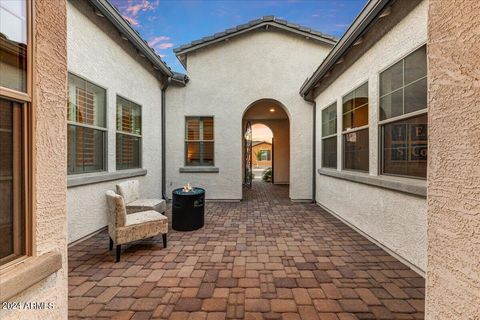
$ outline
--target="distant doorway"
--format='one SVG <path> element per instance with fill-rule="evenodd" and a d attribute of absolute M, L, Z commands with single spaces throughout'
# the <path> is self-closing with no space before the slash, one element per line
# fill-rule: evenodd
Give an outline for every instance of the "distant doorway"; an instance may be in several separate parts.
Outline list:
<path fill-rule="evenodd" d="M 243 179 L 245 187 L 254 189 L 261 183 L 267 183 L 289 185 L 290 173 L 290 126 L 289 117 L 284 106 L 276 100 L 268 99 L 263 99 L 255 102 L 248 106 L 242 119 L 243 137 L 242 149 L 243 165 Z"/>

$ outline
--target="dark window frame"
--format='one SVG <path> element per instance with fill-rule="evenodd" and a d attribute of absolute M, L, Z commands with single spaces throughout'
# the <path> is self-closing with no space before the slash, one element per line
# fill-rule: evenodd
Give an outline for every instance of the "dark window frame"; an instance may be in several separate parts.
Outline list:
<path fill-rule="evenodd" d="M 83 81 L 86 85 L 90 84 L 104 90 L 104 108 L 103 108 L 105 123 L 104 127 L 79 122 L 72 120 L 67 120 L 67 127 L 83 128 L 93 130 L 102 133 L 103 142 L 102 147 L 102 168 L 98 169 L 84 170 L 80 172 L 71 171 L 70 167 L 70 163 L 67 163 L 67 173 L 69 176 L 93 173 L 108 172 L 108 114 L 107 110 L 108 106 L 108 89 L 96 83 L 89 80 L 84 77 L 77 74 L 69 71 L 68 74 L 68 85 L 70 88 L 70 78 L 71 76 Z M 67 140 L 68 150 L 72 149 L 72 154 L 76 155 L 76 145 L 69 145 Z M 68 97 L 67 112 L 70 112 L 70 97 Z"/>
<path fill-rule="evenodd" d="M 370 135 L 369 131 L 370 125 L 369 117 L 370 101 L 370 97 L 368 93 L 369 89 L 369 81 L 367 80 L 361 83 L 347 93 L 342 96 L 342 126 L 341 130 L 342 140 L 341 144 L 342 156 L 342 170 L 349 171 L 365 173 L 370 173 L 370 143 L 368 143 L 368 148 L 366 163 L 367 161 L 368 167 L 366 170 L 349 168 L 346 167 L 346 142 L 345 144 L 346 135 L 361 131 L 367 131 L 368 139 Z M 349 113 L 353 112 L 354 110 L 362 108 L 362 107 L 367 106 L 367 124 L 357 127 L 351 128 L 344 130 L 344 116 Z M 345 113 L 343 109 L 345 103 L 344 99 L 349 95 L 354 92 L 366 85 L 367 89 L 367 102 Z"/>
<path fill-rule="evenodd" d="M 185 128 L 184 133 L 185 131 L 184 148 L 184 165 L 187 167 L 210 167 L 215 166 L 215 116 L 185 116 Z M 199 143 L 205 142 L 212 143 L 212 163 L 201 163 L 204 161 L 200 158 L 200 164 L 189 164 L 188 159 L 188 144 L 193 142 L 201 142 Z M 187 124 L 189 120 L 199 120 L 202 127 L 204 119 L 208 119 L 212 121 L 212 130 L 213 140 L 207 140 L 203 139 L 203 133 L 200 138 L 200 128 L 199 131 L 199 140 L 188 140 L 188 128 Z"/>
<path fill-rule="evenodd" d="M 322 135 L 321 142 L 321 150 L 322 154 L 321 161 L 321 167 L 324 168 L 338 169 L 338 113 L 337 100 L 321 110 L 321 131 Z M 325 164 L 325 141 L 332 139 L 333 137 L 335 140 L 335 166 L 329 166 Z M 329 108 L 334 108 L 335 112 L 335 116 L 334 120 L 335 126 L 335 132 L 331 134 L 324 135 L 324 125 L 328 122 L 332 121 L 332 118 L 325 122 L 324 115 L 324 110 L 326 113 Z"/>
<path fill-rule="evenodd" d="M 132 100 L 117 94 L 116 97 L 115 119 L 116 123 L 115 139 L 116 147 L 116 171 L 135 169 L 143 168 L 143 109 L 142 105 Z M 122 99 L 135 107 L 138 107 L 139 111 L 139 116 L 140 122 L 139 127 L 140 133 L 129 132 L 119 129 L 118 123 L 119 115 L 119 103 Z M 133 139 L 138 139 L 138 166 L 133 166 L 123 167 L 119 163 L 118 152 L 120 136 L 127 136 Z M 134 121 L 132 118 L 132 124 Z"/>
<path fill-rule="evenodd" d="M 405 60 L 407 58 L 421 49 L 426 49 L 426 44 L 422 44 L 411 51 L 400 59 L 391 64 L 387 67 L 380 71 L 378 77 L 379 81 L 378 92 L 379 93 L 378 100 L 378 123 L 379 141 L 378 145 L 379 149 L 379 173 L 386 176 L 401 177 L 420 180 L 426 180 L 426 176 L 424 177 L 411 175 L 397 174 L 385 172 L 385 126 L 396 122 L 408 120 L 426 115 L 428 120 L 428 101 L 423 109 L 420 109 L 409 113 L 405 113 L 405 89 L 415 83 L 428 79 L 427 74 L 415 80 L 405 84 Z M 381 98 L 398 91 L 402 90 L 403 94 L 402 105 L 403 114 L 381 120 Z M 403 75 L 402 76 L 403 81 L 402 86 L 381 95 L 381 74 L 393 67 L 401 61 L 403 66 L 402 71 Z M 428 148 L 428 132 L 427 134 L 427 150 Z M 428 64 L 426 60 L 424 64 Z M 427 160 L 428 158 L 428 150 L 427 152 Z M 428 122 L 427 124 L 427 131 L 428 129 Z"/>

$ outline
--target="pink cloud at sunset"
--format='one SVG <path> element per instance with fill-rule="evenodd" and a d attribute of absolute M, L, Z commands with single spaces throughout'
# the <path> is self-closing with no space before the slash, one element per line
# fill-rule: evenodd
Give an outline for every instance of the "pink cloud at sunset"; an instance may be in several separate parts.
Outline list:
<path fill-rule="evenodd" d="M 264 141 L 271 142 L 273 137 L 273 134 L 271 130 L 266 126 L 262 124 L 253 124 L 252 127 L 252 137 L 253 141 Z"/>

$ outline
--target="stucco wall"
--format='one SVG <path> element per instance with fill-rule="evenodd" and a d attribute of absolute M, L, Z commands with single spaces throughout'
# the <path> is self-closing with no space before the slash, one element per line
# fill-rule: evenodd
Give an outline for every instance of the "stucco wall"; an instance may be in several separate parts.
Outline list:
<path fill-rule="evenodd" d="M 421 270 L 426 271 L 426 203 L 425 199 L 343 180 L 317 175 L 317 190 L 316 199 L 320 204 L 333 211 L 347 221 Z M 337 101 L 338 129 L 342 128 L 342 97 L 368 80 L 369 90 L 369 174 L 375 176 L 379 174 L 379 146 L 378 127 L 379 73 L 383 70 L 425 43 L 427 39 L 427 21 L 428 1 L 423 1 L 415 8 L 316 98 L 317 112 L 317 157 L 316 162 L 317 168 L 321 168 L 321 110 L 328 106 L 333 102 Z M 341 150 L 342 136 L 337 134 L 337 160 L 338 170 L 341 170 L 342 158 Z"/>
<path fill-rule="evenodd" d="M 188 56 L 187 72 L 190 80 L 185 88 L 168 88 L 167 93 L 167 174 L 166 178 L 168 193 L 174 188 L 189 182 L 206 188 L 208 199 L 242 199 L 242 116 L 247 107 L 257 100 L 268 98 L 277 100 L 285 106 L 290 116 L 290 140 L 295 142 L 290 149 L 290 176 L 295 178 L 290 181 L 290 198 L 295 199 L 311 199 L 312 151 L 312 106 L 301 98 L 298 93 L 298 88 L 328 53 L 330 46 L 274 30 L 270 27 L 269 31 L 259 30 L 235 37 L 226 42 L 192 52 Z M 208 116 L 215 115 L 215 166 L 219 168 L 219 173 L 179 173 L 179 168 L 184 167 L 184 138 L 185 116 Z"/>
<path fill-rule="evenodd" d="M 67 6 L 68 20 L 68 70 L 106 89 L 107 93 L 108 162 L 108 172 L 116 172 L 115 142 L 116 138 L 116 94 L 142 105 L 142 157 L 143 167 L 148 172 L 146 176 L 133 178 L 140 180 L 142 196 L 160 198 L 161 194 L 161 94 L 160 83 L 150 71 L 145 68 L 145 60 L 136 54 L 132 46 L 120 38 L 119 33 L 107 21 L 96 16 L 86 2 L 69 1 Z M 107 225 L 107 206 L 105 198 L 105 190 L 114 189 L 117 181 L 101 183 L 75 187 L 68 189 L 68 241 L 72 242 Z"/>
<path fill-rule="evenodd" d="M 461 1 L 430 1 L 429 19 L 428 60 L 429 118 L 430 123 L 429 136 L 428 213 L 428 254 L 426 319 L 436 320 L 459 319 L 480 319 L 480 124 L 480 49 L 480 2 L 465 0 Z"/>
<path fill-rule="evenodd" d="M 34 133 L 34 212 L 36 219 L 35 227 L 34 248 L 36 257 L 51 251 L 59 252 L 62 256 L 62 268 L 58 271 L 17 296 L 10 299 L 11 302 L 52 302 L 55 308 L 40 310 L 0 310 L 0 319 L 66 319 L 68 311 L 67 302 L 67 254 L 66 231 L 66 145 L 67 138 L 66 125 L 66 110 L 65 106 L 66 96 L 67 59 L 66 52 L 66 14 L 65 1 L 35 1 L 35 43 L 36 54 L 34 61 L 34 80 L 35 84 L 34 101 L 32 106 L 35 110 Z"/>

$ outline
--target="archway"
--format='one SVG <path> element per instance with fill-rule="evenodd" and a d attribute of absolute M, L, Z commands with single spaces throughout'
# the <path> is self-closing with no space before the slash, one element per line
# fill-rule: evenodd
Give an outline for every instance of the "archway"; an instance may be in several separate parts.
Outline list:
<path fill-rule="evenodd" d="M 249 182 L 248 176 L 249 172 L 255 177 L 253 181 L 259 182 L 265 170 L 272 170 L 271 179 L 266 179 L 265 183 L 272 183 L 278 185 L 289 185 L 290 179 L 290 122 L 288 112 L 284 106 L 278 101 L 271 99 L 262 99 L 256 101 L 248 106 L 245 111 L 242 120 L 242 133 L 243 141 L 242 145 L 243 169 L 243 180 L 247 187 L 252 186 Z M 252 131 L 251 143 L 245 138 L 245 133 L 250 124 Z M 250 164 L 251 171 L 247 168 Z"/>

